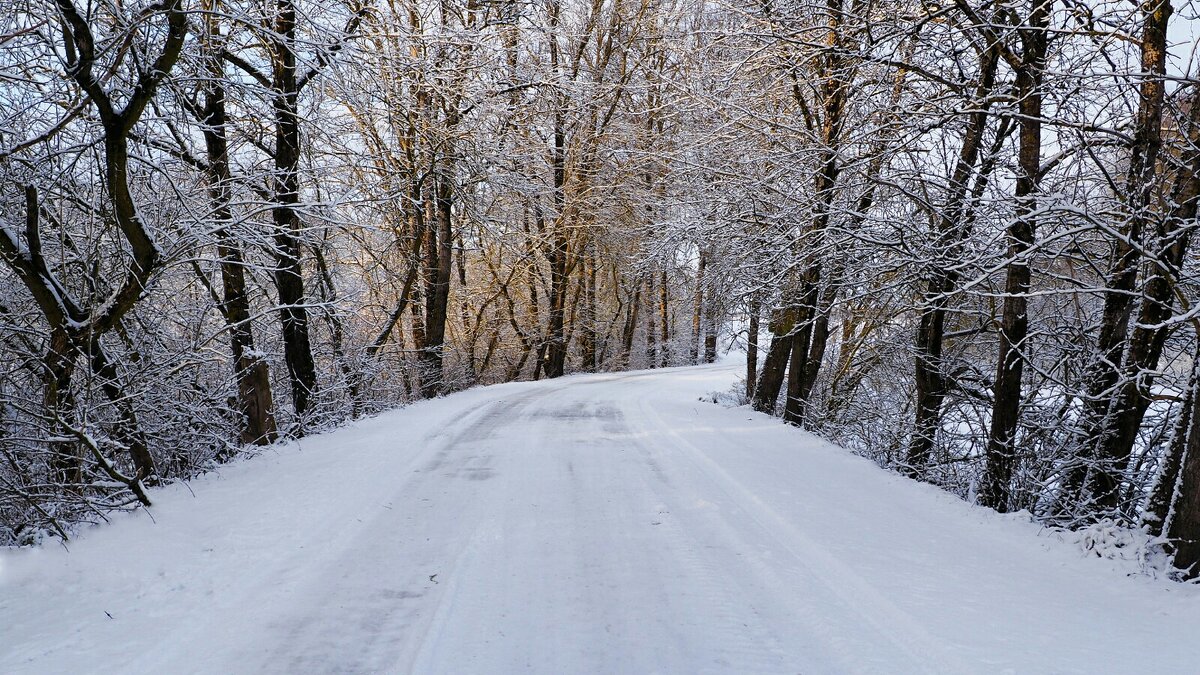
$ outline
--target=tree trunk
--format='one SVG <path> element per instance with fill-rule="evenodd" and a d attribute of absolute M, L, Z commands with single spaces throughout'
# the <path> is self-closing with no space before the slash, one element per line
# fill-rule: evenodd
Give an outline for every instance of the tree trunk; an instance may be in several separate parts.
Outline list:
<path fill-rule="evenodd" d="M 565 372 L 565 366 L 567 347 L 565 332 L 566 302 L 569 281 L 567 271 L 568 243 L 561 226 L 556 224 L 553 245 L 553 250 L 550 258 L 551 286 L 548 339 L 546 350 L 546 358 L 545 375 L 550 378 L 561 377 Z"/>
<path fill-rule="evenodd" d="M 829 319 L 831 309 L 822 299 L 822 305 L 818 310 L 818 314 L 812 326 L 810 344 L 802 378 L 798 392 L 801 416 L 799 424 L 808 424 L 810 419 L 808 415 L 812 393 L 824 362 L 824 358 L 828 345 L 828 340 L 830 332 Z M 831 302 L 834 289 L 830 288 L 825 291 L 830 297 Z"/>
<path fill-rule="evenodd" d="M 1200 396 L 1200 330 L 1194 348 L 1192 367 L 1188 386 L 1171 438 L 1161 462 L 1157 477 L 1146 507 L 1142 515 L 1142 522 L 1148 526 L 1150 533 L 1156 536 L 1164 535 L 1180 489 L 1179 481 L 1183 463 L 1188 453 L 1189 444 L 1196 435 L 1194 431 Z"/>
<path fill-rule="evenodd" d="M 1017 459 L 1015 443 L 1020 409 L 1025 343 L 1028 333 L 1027 297 L 1030 289 L 1031 273 L 1027 255 L 1034 243 L 1041 163 L 1042 137 L 1041 133 L 1043 72 L 1047 53 L 1047 33 L 1052 7 L 1051 0 L 1034 0 L 1034 6 L 1029 16 L 1026 29 L 1020 32 L 1022 48 L 1021 65 L 1016 74 L 1020 114 L 1018 160 L 1019 167 L 1015 185 L 1016 217 L 1008 229 L 1009 242 L 1005 295 L 1003 304 L 992 413 L 986 453 L 986 467 L 980 495 L 981 503 L 1002 512 L 1008 512 L 1012 476 Z"/>
<path fill-rule="evenodd" d="M 556 113 L 553 159 L 553 195 L 556 214 L 550 225 L 553 229 L 549 261 L 551 281 L 549 316 L 544 374 L 552 379 L 564 375 L 567 347 L 565 333 L 566 302 L 568 293 L 568 252 L 569 244 L 566 232 L 565 194 L 566 172 L 566 146 L 565 123 L 561 108 Z"/>
<path fill-rule="evenodd" d="M 553 129 L 553 143 L 551 158 L 552 197 L 555 215 L 551 221 L 551 246 L 548 257 L 550 272 L 550 288 L 548 328 L 546 333 L 544 371 L 549 379 L 564 375 L 567 350 L 565 330 L 566 303 L 567 299 L 569 242 L 567 236 L 566 189 L 567 139 L 565 94 L 558 90 L 555 94 Z M 562 75 L 558 33 L 561 10 L 560 2 L 556 0 L 550 7 L 549 57 L 551 69 L 556 76 Z"/>
<path fill-rule="evenodd" d="M 128 450 L 135 472 L 134 481 L 153 481 L 156 476 L 155 465 L 131 399 L 127 396 L 121 383 L 117 367 L 109 357 L 97 337 L 88 341 L 91 371 L 99 383 L 101 390 L 114 408 L 117 414 L 113 435 L 117 441 Z M 131 486 L 136 493 L 138 488 Z"/>
<path fill-rule="evenodd" d="M 696 274 L 693 307 L 692 336 L 689 352 L 690 364 L 699 364 L 699 348 L 703 327 L 705 269 L 707 263 L 706 256 L 701 251 Z"/>
<path fill-rule="evenodd" d="M 820 250 L 830 224 L 832 207 L 842 166 L 839 157 L 850 87 L 845 56 L 847 49 L 847 36 L 842 33 L 844 12 L 842 0 L 827 0 L 825 5 L 828 29 L 827 41 L 831 48 L 828 57 L 822 60 L 821 100 L 823 104 L 819 121 L 821 131 L 820 164 L 813 183 L 815 201 L 807 234 L 811 241 L 797 241 L 818 252 L 806 254 L 805 268 L 800 280 L 797 331 L 792 342 L 784 420 L 798 425 L 803 423 L 807 395 L 804 391 L 811 390 L 811 383 L 807 382 L 809 371 L 814 379 L 819 371 L 820 363 L 810 366 L 810 350 L 813 344 L 823 266 Z M 793 93 L 798 102 L 803 103 L 801 96 Z M 820 348 L 823 357 L 823 343 Z"/>
<path fill-rule="evenodd" d="M 790 308 L 777 308 L 773 312 L 770 328 L 772 337 L 753 399 L 753 408 L 758 411 L 773 414 L 778 396 L 783 384 L 788 358 L 791 352 L 796 313 Z"/>
<path fill-rule="evenodd" d="M 783 420 L 790 424 L 801 425 L 803 417 L 799 395 L 800 388 L 811 338 L 812 323 L 806 322 L 796 328 L 795 334 L 792 338 L 787 370 L 787 387 L 783 415 Z"/>
<path fill-rule="evenodd" d="M 1166 532 L 1174 552 L 1174 565 L 1184 571 L 1189 579 L 1200 575 L 1200 364 L 1200 343 L 1198 342 L 1193 366 L 1191 386 L 1169 458 L 1169 463 L 1162 476 L 1151 507 L 1158 503 L 1160 512 L 1156 531 Z"/>
<path fill-rule="evenodd" d="M 714 316 L 710 312 L 706 319 L 706 327 L 704 339 L 704 363 L 714 363 L 717 355 L 717 342 L 718 338 L 716 326 L 718 322 Z"/>
<path fill-rule="evenodd" d="M 659 322 L 661 333 L 661 362 L 664 367 L 671 366 L 669 307 L 669 296 L 667 271 L 664 269 L 661 273 L 659 288 Z"/>
<path fill-rule="evenodd" d="M 827 345 L 829 329 L 828 316 L 832 306 L 834 289 L 830 287 L 820 294 L 819 306 L 816 280 L 811 278 L 805 281 L 809 292 L 804 301 L 803 315 L 805 323 L 799 329 L 792 345 L 792 356 L 788 377 L 788 394 L 783 419 L 792 424 L 803 425 L 806 421 L 809 398 L 819 375 Z M 819 274 L 820 269 L 810 270 L 810 274 Z"/>
<path fill-rule="evenodd" d="M 1185 168 L 1178 174 L 1169 199 L 1172 209 L 1168 216 L 1155 224 L 1156 243 L 1154 260 L 1146 263 L 1142 285 L 1142 301 L 1135 326 L 1129 339 L 1125 368 L 1112 412 L 1107 418 L 1100 455 L 1104 460 L 1103 466 L 1124 466 L 1132 454 L 1136 437 L 1151 401 L 1151 393 L 1162 352 L 1170 330 L 1169 320 L 1172 316 L 1177 280 L 1182 277 L 1188 249 L 1195 229 L 1200 190 L 1200 125 L 1200 98 L 1194 98 L 1183 131 L 1189 135 L 1190 150 L 1183 159 Z M 1119 482 L 1115 476 L 1109 476 L 1105 489 L 1114 493 Z M 1101 505 L 1111 509 L 1116 506 L 1116 500 L 1101 500 Z"/>
<path fill-rule="evenodd" d="M 912 436 L 909 444 L 904 471 L 914 477 L 918 477 L 927 464 L 931 456 L 940 422 L 941 407 L 945 396 L 945 384 L 941 368 L 945 314 L 942 297 L 946 285 L 943 280 L 930 279 L 925 296 L 931 300 L 921 316 L 916 339 L 917 358 L 915 365 L 915 406 L 916 414 Z"/>
<path fill-rule="evenodd" d="M 440 177 L 436 182 L 436 196 L 432 218 L 436 226 L 428 229 L 426 253 L 427 261 L 424 328 L 425 334 L 424 346 L 419 356 L 421 364 L 421 393 L 424 398 L 432 398 L 444 390 L 443 355 L 452 269 L 453 241 L 452 211 L 453 189 L 447 177 Z"/>
<path fill-rule="evenodd" d="M 1143 371 L 1156 367 L 1165 333 L 1160 339 L 1156 331 L 1139 326 L 1130 340 L 1129 328 L 1136 291 L 1142 243 L 1153 222 L 1153 204 L 1162 138 L 1167 30 L 1172 7 L 1168 0 L 1142 5 L 1141 71 L 1144 75 L 1139 88 L 1139 105 L 1126 182 L 1127 217 L 1115 239 L 1095 360 L 1086 374 L 1087 385 L 1080 425 L 1084 431 L 1081 456 L 1068 474 L 1059 506 L 1091 518 L 1117 509 L 1126 462 L 1147 404 L 1136 380 Z M 1171 293 L 1168 280 L 1152 266 L 1148 270 L 1154 277 L 1146 280 L 1139 324 L 1170 311 Z"/>
<path fill-rule="evenodd" d="M 291 384 L 293 403 L 298 420 L 300 433 L 304 432 L 304 419 L 310 408 L 312 395 L 316 392 L 317 378 L 315 362 L 312 354 L 301 257 L 301 223 L 296 210 L 299 204 L 300 123 L 298 109 L 299 86 L 295 51 L 296 35 L 296 11 L 292 0 L 277 0 L 274 35 L 271 40 L 273 52 L 273 102 L 275 122 L 274 175 L 273 187 L 275 203 L 272 213 L 275 230 L 276 267 L 275 281 L 278 292 L 285 358 Z"/>
<path fill-rule="evenodd" d="M 43 361 L 44 387 L 43 406 L 52 418 L 51 427 L 58 438 L 70 438 L 63 426 L 72 423 L 75 401 L 70 386 L 75 367 L 74 349 L 67 331 L 56 327 L 51 332 L 48 348 Z M 50 443 L 51 458 L 50 463 L 55 481 L 61 484 L 77 485 L 83 482 L 82 450 L 75 440 L 56 440 Z"/>
<path fill-rule="evenodd" d="M 253 336 L 249 295 L 246 288 L 244 259 L 240 245 L 230 231 L 233 221 L 230 192 L 232 179 L 229 163 L 224 68 L 219 54 L 222 38 L 215 13 L 206 17 L 205 54 L 210 77 L 208 84 L 202 122 L 206 150 L 208 190 L 213 209 L 213 216 L 218 225 L 217 237 L 222 285 L 222 301 L 220 309 L 229 333 L 241 425 L 241 442 L 245 445 L 254 444 L 263 445 L 275 442 L 278 436 L 268 365 L 255 348 Z"/>
<path fill-rule="evenodd" d="M 1179 489 L 1179 478 L 1184 458 L 1188 452 L 1188 442 L 1198 434 L 1192 432 L 1193 427 L 1200 424 L 1195 418 L 1200 408 L 1200 322 L 1192 321 L 1196 331 L 1189 386 L 1155 486 L 1142 517 L 1154 534 L 1162 534 L 1165 530 L 1169 514 Z M 1187 152 L 1182 165 L 1191 168 L 1190 175 L 1179 175 L 1171 203 L 1176 205 L 1177 216 L 1182 223 L 1195 220 L 1200 193 L 1200 108 L 1197 104 L 1197 98 L 1193 98 L 1186 129 L 1181 130 L 1190 138 L 1192 151 Z M 1169 249 L 1158 257 L 1169 264 L 1173 261 L 1182 266 L 1182 258 L 1177 255 L 1186 248 L 1189 236 L 1183 235 L 1172 244 L 1182 249 Z M 1146 294 L 1155 298 L 1162 298 L 1161 291 L 1170 292 L 1170 284 L 1162 284 L 1166 270 L 1161 270 L 1147 285 Z M 1164 298 L 1154 302 L 1160 312 L 1169 308 Z M 1146 383 L 1143 400 L 1148 393 L 1149 383 Z M 1135 342 L 1145 340 L 1139 335 Z M 1158 332 L 1165 334 L 1166 326 Z M 1138 330 L 1144 330 L 1140 324 Z"/>
<path fill-rule="evenodd" d="M 634 335 L 637 327 L 642 294 L 641 284 L 637 283 L 627 309 L 627 314 L 622 333 L 622 349 L 618 359 L 619 367 L 623 369 L 629 367 Z"/>
<path fill-rule="evenodd" d="M 595 261 L 589 250 L 583 264 L 584 301 L 580 343 L 583 367 L 586 372 L 595 372 L 597 368 L 596 294 L 597 290 L 597 277 Z"/>
<path fill-rule="evenodd" d="M 749 321 L 747 339 L 746 366 L 746 396 L 749 401 L 754 399 L 757 370 L 758 350 L 759 316 L 761 311 L 760 302 L 757 295 L 750 297 L 749 304 Z"/>
<path fill-rule="evenodd" d="M 915 388 L 915 419 L 903 469 L 910 476 L 919 477 L 929 462 L 941 422 L 941 409 L 946 393 L 946 384 L 942 369 L 942 358 L 948 295 L 957 283 L 957 274 L 944 265 L 935 263 L 926 284 L 915 340 L 914 378 Z M 979 160 L 999 58 L 998 46 L 994 45 L 980 56 L 980 73 L 967 123 L 942 217 L 938 220 L 936 252 L 947 257 L 968 234 L 967 201 L 971 193 L 969 182 Z"/>
<path fill-rule="evenodd" d="M 652 272 L 647 276 L 646 287 L 646 302 L 647 306 L 646 317 L 646 356 L 647 368 L 657 368 L 657 328 L 655 324 L 655 313 L 654 308 L 655 296 L 655 280 L 657 275 Z"/>

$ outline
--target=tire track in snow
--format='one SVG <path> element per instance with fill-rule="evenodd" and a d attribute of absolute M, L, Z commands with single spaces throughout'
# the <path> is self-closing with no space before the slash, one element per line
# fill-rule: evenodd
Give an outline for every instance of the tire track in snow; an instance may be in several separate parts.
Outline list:
<path fill-rule="evenodd" d="M 667 466 L 659 462 L 641 438 L 642 432 L 634 428 L 617 401 L 595 399 L 596 410 L 607 413 L 602 428 L 612 447 L 627 446 L 630 451 L 619 464 L 622 470 L 620 483 L 627 491 L 622 500 L 630 502 L 636 511 L 656 517 L 651 523 L 638 523 L 653 527 L 652 544 L 638 551 L 640 567 L 653 570 L 671 589 L 661 597 L 663 616 L 682 616 L 697 624 L 675 632 L 678 653 L 687 655 L 688 661 L 707 661 L 707 667 L 699 667 L 697 672 L 777 673 L 787 671 L 787 659 L 778 637 L 747 609 L 745 599 L 738 594 L 733 578 L 715 561 L 700 534 L 683 527 L 684 521 L 674 516 L 685 508 L 678 498 L 678 490 Z"/>
<path fill-rule="evenodd" d="M 737 647 L 730 651 L 740 657 L 727 664 L 735 672 L 810 672 L 895 673 L 895 663 L 870 665 L 863 662 L 861 646 L 846 637 L 856 626 L 839 626 L 820 610 L 821 603 L 785 604 L 779 590 L 795 585 L 795 577 L 814 577 L 811 571 L 796 566 L 780 571 L 782 560 L 762 557 L 765 546 L 774 541 L 770 534 L 759 527 L 748 529 L 745 522 L 734 522 L 739 510 L 736 504 L 725 508 L 713 501 L 721 494 L 719 486 L 700 473 L 703 484 L 696 484 L 696 470 L 691 470 L 679 448 L 669 443 L 667 452 L 654 443 L 662 434 L 639 433 L 633 437 L 640 453 L 652 464 L 675 468 L 675 476 L 656 490 L 670 506 L 672 528 L 681 562 L 690 568 L 702 570 L 701 575 L 719 588 L 711 604 L 733 620 L 719 622 L 727 629 L 725 640 Z M 643 425 L 653 420 L 644 419 L 643 401 L 629 407 Z M 750 537 L 752 531 L 771 539 L 767 542 Z M 908 672 L 920 672 L 920 664 L 914 664 Z"/>
<path fill-rule="evenodd" d="M 453 549 L 425 562 L 426 569 L 439 568 L 438 579 L 431 601 L 408 614 L 412 620 L 397 629 L 405 635 L 403 652 L 394 656 L 385 671 L 414 673 L 439 672 L 433 667 L 438 645 L 447 632 L 462 591 L 463 575 L 457 572 L 470 569 L 483 542 L 502 536 L 501 526 L 494 517 L 499 503 L 508 488 L 508 482 L 486 487 L 475 494 L 487 493 L 487 501 L 476 499 L 467 504 L 454 500 L 460 509 L 452 521 L 466 525 L 470 530 Z M 544 387 L 491 403 L 469 424 L 448 434 L 434 455 L 434 461 L 426 464 L 422 475 L 431 476 L 437 471 L 441 477 L 451 479 L 458 477 L 460 469 L 478 468 L 481 457 L 489 469 L 496 449 L 492 447 L 493 455 L 466 455 L 455 457 L 450 454 L 456 448 L 479 445 L 496 440 L 499 430 L 527 419 L 526 411 L 537 401 L 550 397 L 570 384 Z M 478 475 L 469 474 L 464 477 L 471 482 L 481 482 Z"/>
<path fill-rule="evenodd" d="M 816 541 L 804 534 L 733 477 L 668 423 L 642 398 L 637 403 L 643 416 L 661 430 L 664 439 L 676 446 L 692 461 L 696 468 L 718 486 L 765 532 L 771 535 L 777 544 L 790 554 L 796 567 L 810 572 L 809 577 L 827 589 L 834 600 L 910 659 L 912 665 L 925 672 L 944 673 L 972 672 L 973 668 L 948 652 L 942 641 L 931 634 L 913 617 L 900 609 L 867 581 Z"/>
<path fill-rule="evenodd" d="M 717 631 L 701 643 L 684 645 L 686 649 L 711 653 L 712 665 L 722 672 L 732 670 L 739 673 L 775 673 L 793 670 L 795 659 L 784 646 L 784 636 L 768 627 L 751 604 L 737 575 L 720 559 L 723 547 L 711 538 L 711 529 L 696 529 L 695 509 L 700 497 L 671 475 L 669 462 L 659 458 L 643 432 L 635 433 L 625 412 L 618 408 L 619 426 L 626 441 L 637 454 L 645 470 L 635 476 L 648 504 L 657 514 L 655 532 L 670 565 L 669 573 L 683 580 L 688 593 L 687 602 L 698 604 L 705 623 Z M 680 598 L 668 598 L 668 602 L 678 602 Z"/>
<path fill-rule="evenodd" d="M 311 571 L 294 586 L 296 601 L 275 609 L 280 639 L 265 655 L 259 656 L 263 672 L 364 672 L 395 671 L 398 660 L 411 662 L 454 591 L 455 570 L 476 535 L 479 522 L 496 490 L 484 478 L 495 476 L 494 456 L 487 453 L 486 444 L 533 400 L 553 394 L 557 389 L 538 389 L 488 403 L 460 418 L 457 423 L 425 436 L 419 443 L 428 446 L 395 471 L 398 481 L 387 508 L 344 529 L 317 552 L 318 561 L 308 561 Z M 405 502 L 424 503 L 429 511 L 439 512 L 438 523 L 454 522 L 461 528 L 453 533 L 430 529 L 429 523 L 407 521 L 399 514 L 410 510 L 398 508 Z M 326 638 L 329 621 L 358 626 L 358 641 L 351 647 Z M 472 486 L 467 492 L 457 492 L 460 481 Z M 410 665 L 398 672 L 413 672 Z M 395 576 L 397 569 L 408 573 Z"/>

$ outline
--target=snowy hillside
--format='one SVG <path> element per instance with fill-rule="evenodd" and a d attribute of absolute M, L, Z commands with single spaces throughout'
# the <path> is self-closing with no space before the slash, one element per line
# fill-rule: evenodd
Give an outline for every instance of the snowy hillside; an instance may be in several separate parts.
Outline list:
<path fill-rule="evenodd" d="M 1195 673 L 1200 659 L 1200 588 L 1123 575 L 1030 524 L 966 504 L 929 486 L 901 478 L 765 415 L 698 401 L 704 393 L 729 388 L 737 368 L 720 365 L 486 387 L 418 404 L 284 447 L 157 494 L 156 506 L 79 537 L 68 551 L 54 546 L 0 554 L 0 671 L 8 673 L 367 673 L 1072 673 Z"/>

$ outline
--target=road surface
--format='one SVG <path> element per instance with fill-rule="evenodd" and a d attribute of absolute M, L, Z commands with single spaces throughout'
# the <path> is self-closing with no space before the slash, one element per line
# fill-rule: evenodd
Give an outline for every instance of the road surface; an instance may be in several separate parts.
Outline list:
<path fill-rule="evenodd" d="M 767 416 L 698 400 L 705 392 L 730 389 L 739 366 L 583 376 L 482 388 L 415 405 L 265 453 L 192 483 L 160 490 L 152 512 L 125 516 L 74 541 L 69 552 L 55 546 L 0 555 L 0 672 L 242 673 L 922 673 L 1195 672 L 1200 659 L 1200 597 L 1194 589 L 1122 574 L 1014 517 L 1001 517 L 900 477 Z"/>

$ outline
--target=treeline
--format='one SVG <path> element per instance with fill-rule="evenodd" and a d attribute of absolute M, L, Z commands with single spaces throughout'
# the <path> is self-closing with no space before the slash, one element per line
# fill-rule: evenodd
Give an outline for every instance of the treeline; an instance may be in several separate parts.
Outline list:
<path fill-rule="evenodd" d="M 672 169 L 664 150 L 687 101 L 669 89 L 684 66 L 677 44 L 684 8 L 639 0 L 613 2 L 208 0 L 111 3 L 17 0 L 0 13 L 0 535 L 0 545 L 69 535 L 71 525 L 151 501 L 145 485 L 186 478 L 258 445 L 292 438 L 389 407 L 480 383 L 558 376 L 575 371 L 678 365 L 716 354 L 716 321 L 694 279 L 695 242 L 662 236 L 678 213 L 664 206 Z"/>
<path fill-rule="evenodd" d="M 1200 102 L 1188 25 L 1167 0 L 1098 6 L 1048 0 L 923 3 L 887 0 L 832 0 L 816 3 L 765 0 L 713 19 L 712 31 L 736 80 L 715 79 L 706 94 L 720 117 L 714 147 L 704 147 L 710 210 L 732 226 L 708 239 L 736 285 L 740 314 L 770 327 L 763 368 L 746 372 L 748 400 L 912 476 L 1002 512 L 1025 510 L 1040 520 L 1072 528 L 1104 522 L 1145 529 L 1189 576 L 1200 559 L 1200 362 L 1198 356 L 1197 196 L 1200 191 Z"/>
<path fill-rule="evenodd" d="M 704 3 L 685 0 L 394 0 L 178 0 L 84 5 L 75 0 L 14 0 L 0 30 L 0 538 L 22 543 L 146 500 L 145 483 L 183 478 L 259 445 L 476 383 L 708 361 L 734 341 L 747 347 L 746 400 L 899 470 L 988 506 L 1071 528 L 1110 522 L 1148 530 L 1185 570 L 1200 559 L 1200 379 L 1196 215 L 1200 178 L 1200 115 L 1186 17 L 1166 0 L 1102 7 L 1055 0 L 843 0 Z"/>

